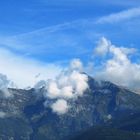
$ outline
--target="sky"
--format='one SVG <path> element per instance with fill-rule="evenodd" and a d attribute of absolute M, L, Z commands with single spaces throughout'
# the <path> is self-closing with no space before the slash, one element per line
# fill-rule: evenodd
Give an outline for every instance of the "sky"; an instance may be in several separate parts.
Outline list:
<path fill-rule="evenodd" d="M 140 31 L 140 0 L 119 0 L 115 1 L 105 0 L 100 0 L 96 1 L 92 0 L 22 0 L 1 0 L 0 3 L 0 73 L 5 75 L 17 85 L 20 87 L 24 87 L 33 86 L 36 81 L 55 77 L 62 69 L 69 65 L 70 61 L 77 58 L 83 63 L 86 72 L 88 72 L 95 77 L 101 77 L 102 74 L 106 81 L 106 79 L 116 83 L 128 86 L 132 85 L 131 81 L 137 85 L 140 83 L 140 79 L 135 78 L 140 75 L 138 72 L 140 70 L 139 49 L 140 39 L 139 41 Z M 134 68 L 129 72 L 134 73 L 133 80 L 128 76 L 131 74 L 124 75 L 129 67 L 130 65 Z M 118 53 L 116 55 L 116 50 L 118 52 L 118 48 L 120 53 L 119 57 L 125 55 L 126 59 L 118 60 Z M 103 57 L 97 54 L 102 54 L 102 49 L 108 53 Z M 118 73 L 117 78 L 111 73 Z M 125 76 L 124 80 L 120 79 L 121 76 Z M 124 65 L 120 64 L 123 60 Z M 99 69 L 101 73 L 98 73 Z M 105 49 L 108 48 L 108 51 Z"/>

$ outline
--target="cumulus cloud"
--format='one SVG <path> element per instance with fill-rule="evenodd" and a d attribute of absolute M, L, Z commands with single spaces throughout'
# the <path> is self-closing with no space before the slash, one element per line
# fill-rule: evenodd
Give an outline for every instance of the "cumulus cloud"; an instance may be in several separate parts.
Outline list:
<path fill-rule="evenodd" d="M 79 59 L 74 59 L 71 63 L 69 68 L 68 69 L 63 71 L 57 76 L 55 80 L 49 80 L 47 86 L 47 91 L 48 91 L 46 96 L 50 97 L 51 98 L 59 98 L 57 97 L 66 98 L 73 98 L 77 96 L 82 96 L 82 95 L 87 88 L 88 88 L 88 84 L 87 83 L 88 79 L 87 75 L 84 74 L 80 72 L 82 64 Z"/>
<path fill-rule="evenodd" d="M 52 111 L 60 115 L 65 114 L 68 110 L 69 107 L 67 101 L 63 100 L 64 99 L 60 99 L 58 100 L 54 103 L 51 105 Z"/>
<path fill-rule="evenodd" d="M 120 52 L 121 54 L 121 52 L 126 55 L 133 54 L 137 52 L 138 51 L 134 48 L 119 47 L 117 47 L 114 45 L 112 45 L 111 41 L 107 39 L 104 37 L 102 37 L 98 42 L 96 48 L 94 49 L 94 53 L 97 55 L 101 56 L 102 55 L 103 56 L 108 54 L 109 53 L 114 53 L 115 54 Z"/>
<path fill-rule="evenodd" d="M 107 57 L 103 65 L 101 67 L 103 68 L 99 71 L 98 71 L 96 76 L 99 78 L 111 81 L 119 85 L 121 85 L 135 88 L 139 88 L 140 82 L 140 64 L 132 62 L 130 58 L 129 59 L 129 55 L 135 53 L 136 50 L 133 48 L 118 47 L 114 45 L 112 45 L 111 41 L 110 41 L 105 38 L 101 38 L 101 39 L 98 44 L 96 49 L 94 50 L 100 50 L 100 48 L 104 48 L 104 47 L 108 48 L 106 52 L 106 56 L 108 54 L 112 57 Z M 101 52 L 100 54 L 102 54 Z"/>
<path fill-rule="evenodd" d="M 53 99 L 58 98 L 73 98 L 77 96 L 82 96 L 83 92 L 87 89 L 88 85 L 87 83 L 88 79 L 86 75 L 78 72 L 79 71 L 72 70 L 74 71 L 63 72 L 55 79 L 57 80 L 49 80 L 47 86 L 47 88 L 46 86 L 48 93 L 47 91 L 46 96 Z"/>
<path fill-rule="evenodd" d="M 85 91 L 88 87 L 88 79 L 87 75 L 86 75 L 81 71 L 82 67 L 82 63 L 79 59 L 75 59 L 73 60 L 72 60 L 69 67 L 61 72 L 56 78 L 57 79 L 52 80 L 48 80 L 45 87 L 47 92 L 44 93 L 44 97 L 47 99 L 62 99 L 66 101 L 66 102 L 70 100 L 71 99 L 75 98 L 75 100 L 78 96 L 82 96 Z M 57 112 L 58 110 L 58 114 L 61 114 L 58 109 L 54 112 Z M 53 111 L 55 106 L 56 107 L 57 103 L 54 107 L 53 105 Z"/>
<path fill-rule="evenodd" d="M 97 23 L 110 23 L 119 22 L 124 20 L 128 20 L 133 18 L 138 17 L 140 16 L 140 7 L 136 7 L 138 8 L 133 8 L 116 13 L 112 14 L 111 14 L 107 16 L 102 17 L 99 19 L 98 19 Z"/>
<path fill-rule="evenodd" d="M 60 72 L 61 68 L 62 67 L 55 64 L 44 63 L 30 58 L 26 56 L 20 56 L 8 50 L 0 48 L 0 73 L 7 75 L 8 78 L 16 84 L 18 88 L 25 88 L 31 86 L 29 87 L 33 87 L 36 82 L 41 80 L 45 80 L 48 78 L 53 78 Z"/>
<path fill-rule="evenodd" d="M 47 88 L 47 92 L 46 96 L 52 99 L 61 98 L 72 98 L 73 96 L 73 92 L 72 94 L 73 90 L 71 84 L 70 86 L 66 86 L 62 87 L 63 88 L 58 87 L 58 85 L 56 81 L 50 81 L 48 84 Z"/>

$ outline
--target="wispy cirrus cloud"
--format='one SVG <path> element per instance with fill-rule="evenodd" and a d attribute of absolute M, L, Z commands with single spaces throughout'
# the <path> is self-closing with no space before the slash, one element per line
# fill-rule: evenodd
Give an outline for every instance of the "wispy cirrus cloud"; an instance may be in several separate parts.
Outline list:
<path fill-rule="evenodd" d="M 44 28 L 42 28 L 38 30 L 33 30 L 35 31 L 25 33 L 18 35 L 6 37 L 2 37 L 0 38 L 0 42 L 1 46 L 5 46 L 6 48 L 18 51 L 25 54 L 37 55 L 40 57 L 49 57 L 49 59 L 56 56 L 56 57 L 65 56 L 67 56 L 64 58 L 70 57 L 68 58 L 76 57 L 76 55 L 79 55 L 87 53 L 88 49 L 85 47 L 85 43 L 86 45 L 88 39 L 85 34 L 86 30 L 83 33 L 82 30 L 86 27 L 83 25 L 88 24 L 86 19 L 81 19 L 79 20 L 78 20 L 61 24 Z M 65 53 L 70 52 L 67 54 Z"/>
<path fill-rule="evenodd" d="M 65 51 L 74 52 L 72 53 L 80 54 L 80 52 L 85 52 L 87 51 L 87 49 L 84 45 L 86 44 L 83 44 L 92 41 L 91 38 L 93 39 L 97 36 L 99 37 L 100 34 L 102 34 L 101 36 L 108 33 L 105 28 L 104 30 L 104 24 L 112 23 L 113 27 L 113 23 L 117 23 L 121 21 L 123 21 L 126 28 L 127 30 L 127 21 L 129 21 L 133 18 L 138 18 L 140 15 L 140 7 L 136 7 L 138 8 L 132 8 L 118 12 L 114 13 L 112 13 L 106 16 L 102 16 L 98 18 L 80 19 L 51 26 L 39 29 L 29 32 L 13 36 L 5 37 L 0 37 L 0 44 L 8 48 L 17 50 L 26 53 L 27 51 L 31 53 L 40 54 L 45 53 L 42 55 L 48 55 L 53 53 L 54 52 L 55 54 L 59 52 L 60 48 L 61 50 L 61 56 L 63 51 L 65 55 Z M 124 25 L 119 24 L 118 27 L 119 28 Z M 73 49 L 77 51 L 72 51 L 70 50 Z M 58 47 L 57 52 L 55 52 L 55 51 Z M 113 32 L 116 32 L 115 28 Z M 135 28 L 134 26 L 131 30 Z M 82 50 L 78 51 L 80 48 Z M 92 31 L 92 35 L 91 37 L 91 33 Z M 102 24 L 97 24 L 100 23 Z M 108 28 L 111 26 L 107 27 Z M 40 48 L 39 50 L 37 49 Z"/>
<path fill-rule="evenodd" d="M 127 20 L 129 20 L 136 17 L 140 17 L 140 7 L 136 8 L 131 8 L 126 10 L 120 11 L 122 12 L 115 13 L 105 16 L 102 17 L 97 20 L 97 23 L 113 23 L 122 21 Z"/>

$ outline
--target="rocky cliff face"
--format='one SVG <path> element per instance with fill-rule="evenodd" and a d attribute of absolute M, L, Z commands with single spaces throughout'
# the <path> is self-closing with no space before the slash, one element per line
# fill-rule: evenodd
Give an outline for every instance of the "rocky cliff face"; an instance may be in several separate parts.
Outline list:
<path fill-rule="evenodd" d="M 44 91 L 43 88 L 37 91 L 33 89 L 29 90 L 9 89 L 9 91 L 13 96 L 9 98 L 0 98 L 0 138 L 4 140 L 11 139 L 20 140 L 26 140 L 30 139 L 35 140 L 61 140 L 67 136 L 71 136 L 82 130 L 82 131 L 87 129 L 91 127 L 91 126 L 102 125 L 109 123 L 113 120 L 121 117 L 126 115 L 136 114 L 134 113 L 140 112 L 140 95 L 137 94 L 128 90 L 106 81 L 98 82 L 89 76 L 89 82 L 88 80 L 89 87 L 86 91 L 82 97 L 78 97 L 76 101 L 74 99 L 70 101 L 70 109 L 66 114 L 62 115 L 58 115 L 52 112 L 52 111 L 49 107 L 44 107 L 44 98 L 41 96 Z"/>

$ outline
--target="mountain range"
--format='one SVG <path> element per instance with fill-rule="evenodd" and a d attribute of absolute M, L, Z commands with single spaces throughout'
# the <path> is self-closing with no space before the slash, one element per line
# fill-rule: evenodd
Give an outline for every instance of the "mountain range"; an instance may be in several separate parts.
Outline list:
<path fill-rule="evenodd" d="M 88 75 L 88 83 L 89 87 L 82 96 L 76 99 L 71 99 L 70 104 L 70 108 L 66 114 L 60 115 L 53 112 L 49 106 L 47 107 L 44 106 L 44 102 L 47 100 L 42 96 L 45 91 L 43 87 L 37 90 L 33 88 L 28 90 L 22 89 L 15 89 L 9 88 L 8 90 L 12 96 L 7 98 L 0 97 L 0 139 L 5 140 L 131 140 L 140 140 L 140 95 L 130 90 L 107 81 L 98 81 Z M 0 94 L 2 95 L 3 90 Z M 47 101 L 50 102 L 50 100 Z"/>

